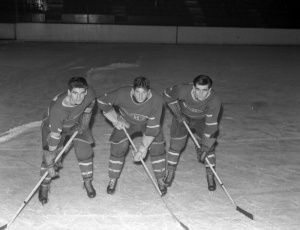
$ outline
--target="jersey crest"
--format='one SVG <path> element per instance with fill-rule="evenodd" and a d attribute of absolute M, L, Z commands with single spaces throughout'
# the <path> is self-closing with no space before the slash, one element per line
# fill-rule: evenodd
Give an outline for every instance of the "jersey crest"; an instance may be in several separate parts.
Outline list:
<path fill-rule="evenodd" d="M 205 110 L 203 110 L 192 108 L 188 106 L 183 102 L 184 107 L 191 111 L 191 112 L 198 113 L 203 113 L 207 111 L 207 107 Z"/>
<path fill-rule="evenodd" d="M 125 114 L 122 114 L 123 112 L 127 114 L 126 115 L 137 121 L 142 122 L 146 121 L 148 118 L 147 116 L 141 114 L 131 113 L 126 112 L 123 108 L 121 111 L 120 111 L 123 116 Z"/>

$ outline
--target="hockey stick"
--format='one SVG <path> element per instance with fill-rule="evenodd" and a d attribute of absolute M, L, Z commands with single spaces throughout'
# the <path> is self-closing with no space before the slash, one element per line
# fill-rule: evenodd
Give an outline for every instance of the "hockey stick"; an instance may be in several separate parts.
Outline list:
<path fill-rule="evenodd" d="M 217 179 L 219 183 L 228 197 L 235 208 L 235 209 L 243 214 L 249 218 L 253 220 L 254 218 L 252 214 L 246 211 L 235 204 L 235 203 L 227 191 L 224 185 L 218 176 L 212 165 L 211 165 L 209 161 L 206 156 L 205 160 L 206 162 L 209 166 L 213 173 Z M 200 148 L 200 146 L 195 137 L 191 131 L 189 127 L 184 120 L 183 122 L 191 137 L 195 143 L 198 148 Z"/>
<path fill-rule="evenodd" d="M 34 188 L 28 196 L 24 201 L 22 205 L 10 221 L 5 225 L 1 227 L 0 226 L 0 230 L 8 229 L 9 227 L 17 217 L 28 202 L 37 189 L 44 180 L 48 174 L 48 171 L 46 171 L 42 177 L 40 179 Z M 70 138 L 63 148 L 60 152 L 55 159 L 55 163 L 57 162 L 64 152 L 69 146 L 77 134 L 78 132 L 77 130 Z"/>
<path fill-rule="evenodd" d="M 176 222 L 177 223 L 179 223 L 181 227 L 185 229 L 185 230 L 189 230 L 189 228 L 180 221 L 174 214 L 166 202 L 163 196 L 162 195 L 161 191 L 159 190 L 158 186 L 153 178 L 146 165 L 142 158 L 140 158 L 141 161 L 148 175 L 152 181 L 160 196 L 167 208 L 170 213 Z M 137 151 L 137 149 L 130 136 L 127 131 L 125 127 L 123 129 L 127 137 L 135 151 Z"/>

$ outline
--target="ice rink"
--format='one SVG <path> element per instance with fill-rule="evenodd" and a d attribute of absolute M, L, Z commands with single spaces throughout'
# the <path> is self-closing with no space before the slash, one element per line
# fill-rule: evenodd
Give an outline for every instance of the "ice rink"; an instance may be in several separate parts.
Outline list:
<path fill-rule="evenodd" d="M 219 93 L 223 103 L 223 108 L 220 118 L 220 129 L 217 151 L 217 173 L 236 205 L 254 215 L 253 221 L 236 210 L 219 184 L 213 196 L 208 193 L 204 166 L 197 162 L 193 141 L 189 138 L 187 146 L 181 155 L 175 180 L 165 199 L 175 216 L 191 230 L 300 230 L 300 47 L 252 46 L 202 46 L 180 45 L 110 44 L 48 43 L 10 42 L 0 41 L 0 214 L 0 227 L 8 223 L 16 213 L 39 180 L 39 174 L 41 159 L 41 136 L 39 128 L 42 115 L 53 97 L 66 89 L 68 79 L 73 76 L 84 76 L 95 89 L 98 95 L 125 85 L 130 85 L 134 77 L 141 75 L 149 76 L 154 90 L 162 94 L 164 88 L 176 83 L 189 82 L 199 74 L 206 74 L 214 80 L 213 88 Z M 60 177 L 52 182 L 48 203 L 42 207 L 35 193 L 8 229 L 15 230 L 164 230 L 183 229 L 175 221 L 156 190 L 142 165 L 133 163 L 131 154 L 127 154 L 126 161 L 114 195 L 107 195 L 109 146 L 108 140 L 113 127 L 96 111 L 92 128 L 95 139 L 94 152 L 94 178 L 93 183 L 98 195 L 93 199 L 88 198 L 84 189 L 78 164 L 72 148 L 65 156 L 64 167 L 60 172 Z M 172 115 L 166 107 L 162 121 L 167 150 L 169 144 L 169 131 Z M 149 157 L 146 163 L 151 174 L 152 170 Z"/>

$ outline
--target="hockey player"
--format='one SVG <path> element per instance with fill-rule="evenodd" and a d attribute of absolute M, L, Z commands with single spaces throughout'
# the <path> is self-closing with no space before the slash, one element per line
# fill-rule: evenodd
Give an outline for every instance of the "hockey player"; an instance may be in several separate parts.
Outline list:
<path fill-rule="evenodd" d="M 85 79 L 81 77 L 72 77 L 68 83 L 68 90 L 55 96 L 44 114 L 41 128 L 42 132 L 43 162 L 42 160 L 40 175 L 42 176 L 48 169 L 48 175 L 42 183 L 39 190 L 39 201 L 43 204 L 48 202 L 48 196 L 49 188 L 52 178 L 58 176 L 58 170 L 61 165 L 61 161 L 54 165 L 54 160 L 64 145 L 75 131 L 79 132 L 73 140 L 73 143 L 84 183 L 84 186 L 87 192 L 88 197 L 92 198 L 96 196 L 96 192 L 91 182 L 93 178 L 93 154 L 91 145 L 94 141 L 89 125 L 92 115 L 92 111 L 96 101 L 96 95 L 94 89 L 88 85 Z"/>
<path fill-rule="evenodd" d="M 109 170 L 109 176 L 110 180 L 107 189 L 107 194 L 113 194 L 116 188 L 117 180 L 120 176 L 123 167 L 125 156 L 129 146 L 129 141 L 123 129 L 126 128 L 129 135 L 142 131 L 143 137 L 141 145 L 137 147 L 137 152 L 133 152 L 135 162 L 136 161 L 140 161 L 140 158 L 144 158 L 149 150 L 153 170 L 160 190 L 163 196 L 167 193 L 167 188 L 163 181 L 166 173 L 165 168 L 165 161 L 166 156 L 163 136 L 161 131 L 160 122 L 163 105 L 163 100 L 161 96 L 150 88 L 150 83 L 147 77 L 136 77 L 133 82 L 133 86 L 126 86 L 105 94 L 98 98 L 98 105 L 107 119 L 112 122 L 114 127 L 109 141 L 111 145 L 110 149 Z M 117 107 L 119 111 L 115 111 L 114 107 Z"/>
<path fill-rule="evenodd" d="M 184 120 L 190 128 L 196 132 L 197 136 L 197 140 L 201 148 L 196 148 L 198 161 L 204 164 L 205 162 L 208 187 L 208 191 L 213 191 L 216 189 L 216 185 L 213 172 L 205 161 L 206 156 L 211 165 L 215 168 L 216 164 L 215 148 L 216 142 L 216 136 L 218 129 L 218 117 L 221 107 L 221 101 L 218 95 L 212 88 L 213 83 L 210 77 L 204 75 L 200 75 L 195 78 L 191 84 L 180 84 L 164 89 L 164 98 L 174 115 L 170 131 L 170 145 L 168 153 L 167 175 L 164 181 L 169 188 L 174 180 L 177 165 L 180 155 L 180 154 L 186 143 L 188 132 L 183 122 Z"/>

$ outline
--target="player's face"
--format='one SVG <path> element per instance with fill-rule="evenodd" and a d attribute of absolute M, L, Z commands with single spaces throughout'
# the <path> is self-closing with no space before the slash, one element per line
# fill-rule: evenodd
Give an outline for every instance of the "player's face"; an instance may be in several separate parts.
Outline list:
<path fill-rule="evenodd" d="M 211 89 L 209 89 L 209 85 L 200 85 L 196 84 L 196 86 L 193 86 L 194 90 L 194 94 L 195 98 L 201 101 L 205 99 L 206 99 L 206 98 L 208 95 Z"/>
<path fill-rule="evenodd" d="M 135 99 L 140 103 L 144 102 L 148 96 L 150 91 L 151 90 L 149 90 L 142 88 L 135 88 L 137 89 L 133 89 L 135 90 L 133 91 Z"/>
<path fill-rule="evenodd" d="M 74 88 L 70 91 L 71 90 L 68 90 L 68 94 L 70 97 L 70 103 L 73 105 L 78 105 L 82 103 L 84 99 L 87 94 L 87 90 L 84 88 Z"/>

